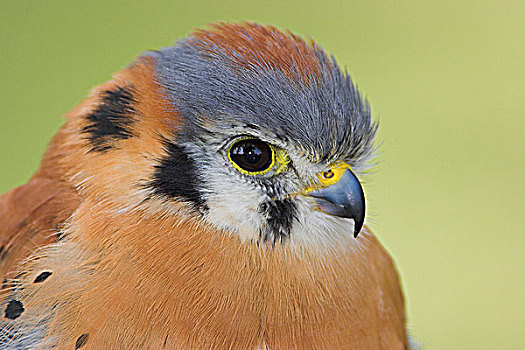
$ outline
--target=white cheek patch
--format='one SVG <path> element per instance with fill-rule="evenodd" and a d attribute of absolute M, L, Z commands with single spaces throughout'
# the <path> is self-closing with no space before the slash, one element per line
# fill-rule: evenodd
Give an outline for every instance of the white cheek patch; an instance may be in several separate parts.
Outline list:
<path fill-rule="evenodd" d="M 205 220 L 220 229 L 237 236 L 244 242 L 259 241 L 261 233 L 267 229 L 267 217 L 260 209 L 262 203 L 267 202 L 271 199 L 253 183 L 249 181 L 245 181 L 231 173 L 216 171 L 212 176 L 208 176 L 207 180 L 205 197 L 208 210 L 205 214 Z M 297 205 L 291 230 L 283 242 L 291 247 L 306 247 L 310 248 L 336 250 L 342 246 L 360 249 L 360 244 L 366 240 L 366 233 L 364 229 L 357 238 L 353 238 L 354 226 L 354 220 L 332 216 L 315 209 L 315 204 L 306 197 L 299 196 L 291 199 Z M 213 169 L 220 169 L 222 165 L 218 165 Z"/>
<path fill-rule="evenodd" d="M 205 216 L 206 220 L 218 228 L 239 236 L 242 241 L 259 241 L 261 229 L 266 223 L 266 218 L 259 210 L 260 205 L 267 199 L 249 183 L 228 181 L 209 183 L 213 189 L 206 199 L 209 210 Z M 357 239 L 353 237 L 354 223 L 352 219 L 341 218 L 328 215 L 315 209 L 314 204 L 299 196 L 296 200 L 297 208 L 297 220 L 293 221 L 292 229 L 286 243 L 293 247 L 299 247 L 320 248 L 334 250 L 342 246 L 353 247 L 360 251 L 360 243 L 367 234 L 363 229 Z"/>
<path fill-rule="evenodd" d="M 264 197 L 252 184 L 239 181 L 234 182 L 227 178 L 227 181 L 208 183 L 212 190 L 207 197 L 207 204 L 209 209 L 205 217 L 210 223 L 223 230 L 238 234 L 243 241 L 249 241 L 259 239 L 260 228 L 263 223 L 264 217 L 260 214 L 258 209 Z"/>

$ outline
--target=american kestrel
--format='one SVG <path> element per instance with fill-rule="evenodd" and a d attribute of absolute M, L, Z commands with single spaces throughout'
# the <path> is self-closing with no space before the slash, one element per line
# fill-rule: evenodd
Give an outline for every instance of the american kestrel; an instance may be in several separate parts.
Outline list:
<path fill-rule="evenodd" d="M 397 273 L 390 257 L 365 225 L 365 198 L 359 179 L 374 150 L 375 123 L 371 119 L 370 109 L 348 75 L 317 44 L 273 27 L 251 23 L 233 24 L 221 23 L 196 31 L 173 46 L 146 53 L 101 86 L 67 116 L 67 121 L 52 141 L 36 174 L 25 184 L 0 197 L 0 255 L 3 280 L 0 331 L 1 349 L 408 349 L 403 297 Z"/>

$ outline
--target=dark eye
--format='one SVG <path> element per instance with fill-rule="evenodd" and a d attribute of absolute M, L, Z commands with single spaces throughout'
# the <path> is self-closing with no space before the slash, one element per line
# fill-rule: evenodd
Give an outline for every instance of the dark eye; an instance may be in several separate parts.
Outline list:
<path fill-rule="evenodd" d="M 262 141 L 255 139 L 244 139 L 239 141 L 238 141 L 231 146 L 229 150 L 229 156 L 234 165 L 241 170 L 250 174 L 257 173 L 255 174 L 262 173 L 270 169 L 274 161 L 274 157 L 273 148 L 268 144 Z"/>

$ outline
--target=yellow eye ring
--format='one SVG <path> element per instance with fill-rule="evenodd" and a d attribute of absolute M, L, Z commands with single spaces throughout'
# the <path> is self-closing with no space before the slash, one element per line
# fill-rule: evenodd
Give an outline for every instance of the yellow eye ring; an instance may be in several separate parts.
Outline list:
<path fill-rule="evenodd" d="M 265 142 L 255 138 L 247 137 L 239 138 L 227 149 L 227 156 L 234 168 L 246 175 L 262 175 L 267 173 L 274 167 L 276 160 L 276 153 L 273 146 Z"/>

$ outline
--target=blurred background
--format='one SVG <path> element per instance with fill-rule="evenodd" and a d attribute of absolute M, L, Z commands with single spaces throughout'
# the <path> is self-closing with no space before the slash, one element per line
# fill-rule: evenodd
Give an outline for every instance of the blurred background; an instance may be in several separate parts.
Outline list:
<path fill-rule="evenodd" d="M 194 28 L 211 22 L 248 20 L 271 24 L 313 38 L 335 56 L 341 65 L 346 67 L 371 103 L 375 117 L 381 121 L 379 139 L 382 144 L 378 163 L 365 183 L 369 209 L 368 223 L 394 257 L 404 283 L 411 333 L 429 349 L 523 349 L 525 316 L 525 231 L 523 209 L 525 166 L 525 2 L 521 0 L 479 1 L 229 1 L 2 1 L 0 5 L 0 193 L 25 182 L 37 168 L 47 143 L 63 122 L 62 115 L 76 105 L 94 86 L 107 80 L 142 51 L 167 46 Z"/>

